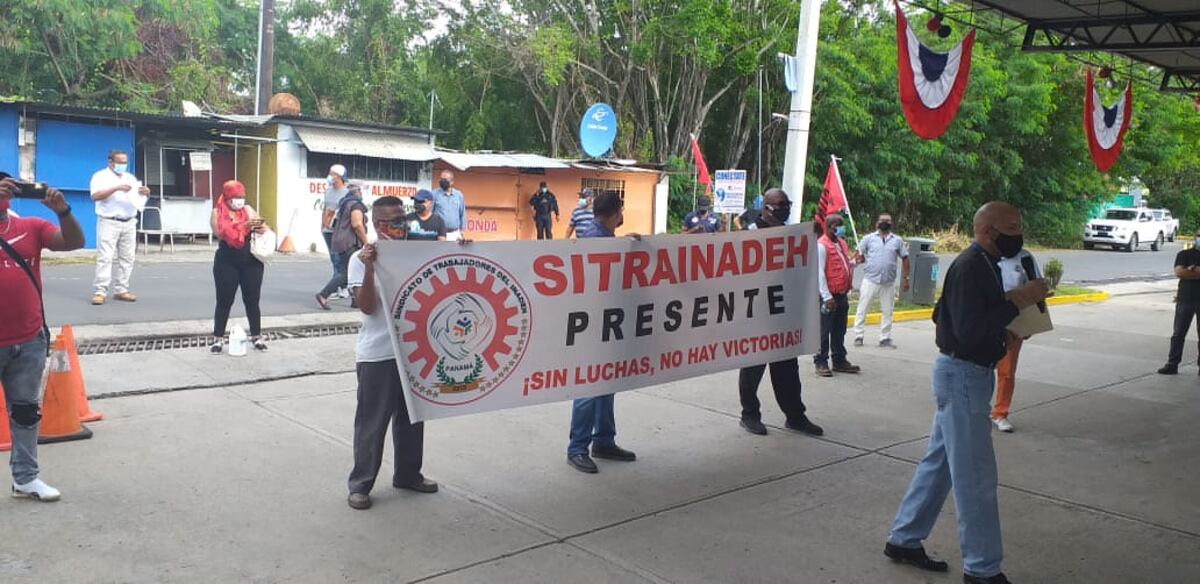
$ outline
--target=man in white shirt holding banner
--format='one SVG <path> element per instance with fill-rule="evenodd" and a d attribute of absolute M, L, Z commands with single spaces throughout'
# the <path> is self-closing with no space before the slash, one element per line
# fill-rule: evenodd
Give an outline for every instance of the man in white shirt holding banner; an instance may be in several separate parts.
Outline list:
<path fill-rule="evenodd" d="M 105 303 L 111 284 L 115 299 L 128 302 L 136 302 L 136 296 L 129 291 L 129 284 L 134 264 L 136 248 L 137 215 L 145 206 L 150 190 L 128 171 L 128 154 L 120 150 L 112 150 L 108 155 L 108 166 L 94 174 L 90 182 L 91 199 L 95 202 L 95 211 L 97 218 L 97 255 L 92 302 L 93 306 Z M 115 275 L 113 268 L 115 261 L 116 267 Z"/>

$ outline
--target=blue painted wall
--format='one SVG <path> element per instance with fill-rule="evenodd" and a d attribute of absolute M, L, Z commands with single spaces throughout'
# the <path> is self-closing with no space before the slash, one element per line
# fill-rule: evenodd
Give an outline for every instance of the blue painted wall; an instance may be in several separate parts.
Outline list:
<path fill-rule="evenodd" d="M 17 108 L 11 106 L 0 106 L 0 171 L 4 171 L 13 176 L 18 176 L 19 166 L 18 139 L 19 119 Z"/>
<path fill-rule="evenodd" d="M 108 151 L 121 148 L 130 154 L 130 172 L 134 172 L 134 133 L 132 128 L 94 125 L 88 123 L 39 120 L 37 124 L 37 136 L 35 158 L 36 180 L 63 191 L 84 231 L 86 248 L 96 248 L 96 218 L 93 203 L 90 198 L 90 180 L 92 175 L 106 165 Z M 52 212 L 37 201 L 14 201 L 12 207 L 20 216 L 36 216 L 45 218 L 57 224 L 57 219 Z M 0 162 L 7 141 L 0 136 Z M 14 149 L 16 142 L 14 133 L 12 142 Z M 0 132 L 4 124 L 0 117 Z"/>

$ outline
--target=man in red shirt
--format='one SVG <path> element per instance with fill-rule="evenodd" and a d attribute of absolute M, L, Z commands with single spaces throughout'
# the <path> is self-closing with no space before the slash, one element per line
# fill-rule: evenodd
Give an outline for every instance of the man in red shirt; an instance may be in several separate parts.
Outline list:
<path fill-rule="evenodd" d="M 13 479 L 12 494 L 16 497 L 47 501 L 59 500 L 60 492 L 40 480 L 36 453 L 40 414 L 41 383 L 47 357 L 48 337 L 45 326 L 41 290 L 40 262 L 42 250 L 67 251 L 81 248 L 84 244 L 84 234 L 60 191 L 47 189 L 42 203 L 59 217 L 61 229 L 40 218 L 9 217 L 10 200 L 20 192 L 21 186 L 8 175 L 0 171 L 0 241 L 0 289 L 4 298 L 0 303 L 0 381 L 3 385 L 12 438 L 10 465 Z"/>

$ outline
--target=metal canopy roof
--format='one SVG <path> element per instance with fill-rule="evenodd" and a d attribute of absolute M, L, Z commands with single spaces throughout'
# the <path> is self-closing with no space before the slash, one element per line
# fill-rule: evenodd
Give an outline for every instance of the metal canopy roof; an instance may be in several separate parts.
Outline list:
<path fill-rule="evenodd" d="M 381 158 L 426 162 L 439 158 L 432 146 L 403 136 L 344 129 L 338 129 L 309 126 L 295 126 L 295 130 L 308 150 L 316 152 L 349 155 L 357 155 Z"/>
<path fill-rule="evenodd" d="M 1164 72 L 1160 87 L 1164 91 L 1192 92 L 1200 90 L 1200 0 L 958 0 L 964 4 L 991 9 L 1028 23 L 1022 49 L 1034 52 L 1079 52 L 1102 51 L 1121 55 L 1159 68 Z"/>

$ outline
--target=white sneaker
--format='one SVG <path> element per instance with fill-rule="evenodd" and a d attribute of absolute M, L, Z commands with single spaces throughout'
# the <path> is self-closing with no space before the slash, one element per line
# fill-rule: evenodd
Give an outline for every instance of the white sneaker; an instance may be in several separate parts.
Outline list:
<path fill-rule="evenodd" d="M 12 496 L 15 498 L 29 498 L 44 502 L 49 502 L 58 501 L 61 496 L 60 491 L 48 485 L 39 478 L 26 484 L 22 485 L 13 484 L 12 489 Z"/>
<path fill-rule="evenodd" d="M 1010 423 L 1006 417 L 996 418 L 992 420 L 994 425 L 996 429 L 1002 432 L 1010 433 L 1014 431 L 1014 426 Z"/>
<path fill-rule="evenodd" d="M 335 299 L 344 299 L 349 297 L 349 291 L 345 288 L 340 288 L 328 298 L 332 300 Z"/>

